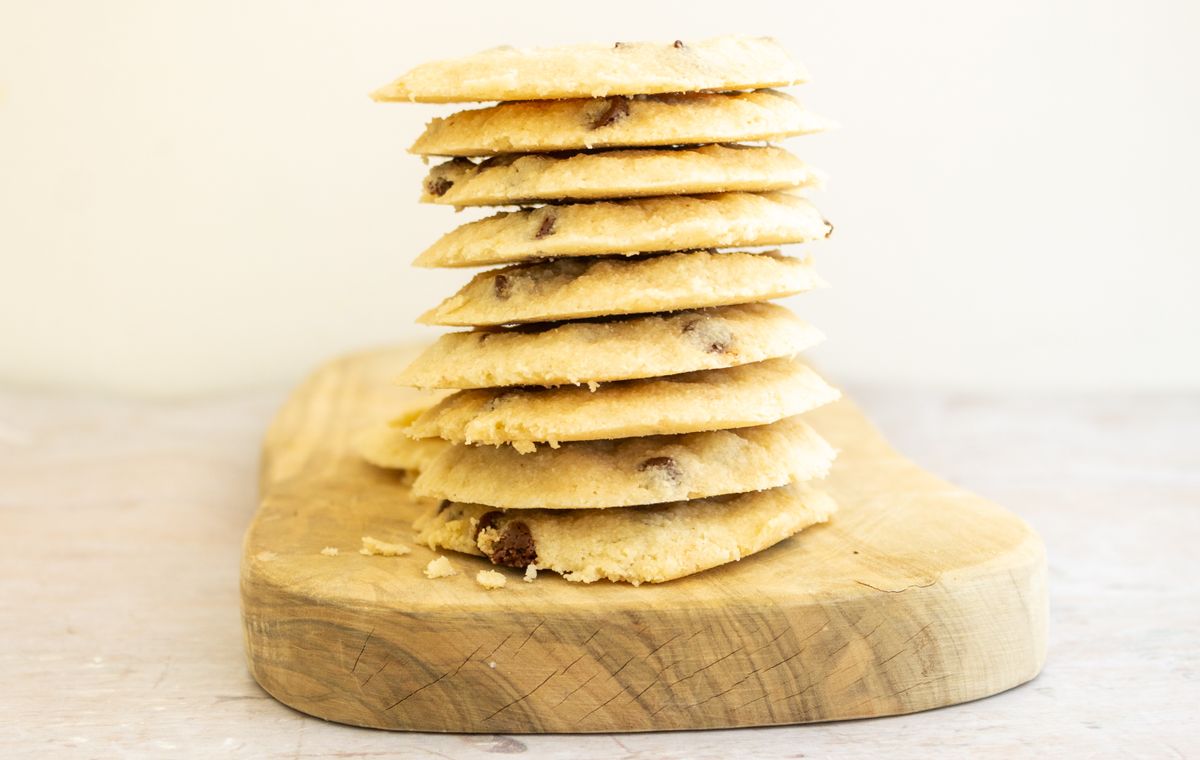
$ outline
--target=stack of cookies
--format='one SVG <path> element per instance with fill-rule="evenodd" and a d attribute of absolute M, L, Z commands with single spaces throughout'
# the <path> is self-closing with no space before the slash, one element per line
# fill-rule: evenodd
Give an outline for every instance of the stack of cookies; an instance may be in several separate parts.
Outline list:
<path fill-rule="evenodd" d="M 744 558 L 830 517 L 836 505 L 818 486 L 836 453 L 799 415 L 839 395 L 795 355 L 822 339 L 817 330 L 771 300 L 824 286 L 810 262 L 766 247 L 823 239 L 832 228 L 803 195 L 820 184 L 823 175 L 771 141 L 818 131 L 828 124 L 775 87 L 803 82 L 804 71 L 771 39 L 727 37 L 697 42 L 623 43 L 528 50 L 505 48 L 418 67 L 373 95 L 377 100 L 443 103 L 500 101 L 433 120 L 411 149 L 420 156 L 445 158 L 425 178 L 421 201 L 455 207 L 516 206 L 456 228 L 417 257 L 418 267 L 490 267 L 419 319 L 426 324 L 470 329 L 446 333 L 403 372 L 402 384 L 455 391 L 433 406 L 404 419 L 363 451 L 377 464 L 418 468 L 412 492 L 432 502 L 416 526 L 420 540 L 431 547 L 484 556 L 497 566 L 556 571 L 571 581 L 663 582 Z"/>

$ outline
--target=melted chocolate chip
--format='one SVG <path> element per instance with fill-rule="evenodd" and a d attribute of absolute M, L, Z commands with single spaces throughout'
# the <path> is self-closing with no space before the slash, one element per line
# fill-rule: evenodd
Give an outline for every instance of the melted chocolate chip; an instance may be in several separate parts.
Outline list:
<path fill-rule="evenodd" d="M 630 112 L 629 98 L 623 96 L 615 96 L 607 100 L 607 105 L 603 111 L 594 119 L 591 125 L 591 129 L 597 129 L 609 126 L 628 116 Z"/>
<path fill-rule="evenodd" d="M 541 223 L 535 235 L 535 239 L 542 239 L 556 233 L 555 227 L 557 218 L 556 214 L 552 209 L 544 215 Z"/>
<path fill-rule="evenodd" d="M 450 180 L 443 177 L 435 177 L 430 179 L 426 183 L 426 189 L 429 194 L 434 197 L 441 197 L 455 184 Z"/>
<path fill-rule="evenodd" d="M 530 529 L 527 524 L 521 521 L 514 521 L 507 524 L 493 544 L 488 554 L 489 558 L 494 564 L 517 568 L 523 568 L 536 561 L 537 557 L 535 544 Z"/>
<path fill-rule="evenodd" d="M 674 47 L 678 49 L 678 48 L 682 48 L 684 47 L 684 43 L 680 40 L 675 40 L 673 44 Z"/>
<path fill-rule="evenodd" d="M 512 285 L 510 278 L 503 274 L 495 275 L 493 282 L 493 288 L 495 297 L 502 300 L 510 297 Z"/>
<path fill-rule="evenodd" d="M 699 342 L 706 352 L 713 353 L 725 353 L 730 347 L 731 336 L 725 324 L 712 322 L 702 318 L 696 318 L 685 323 L 682 329 L 682 333 L 691 337 Z"/>
<path fill-rule="evenodd" d="M 650 471 L 668 480 L 673 484 L 678 485 L 682 480 L 683 474 L 676 460 L 668 456 L 659 456 L 646 459 L 638 465 L 638 472 L 645 472 Z"/>
<path fill-rule="evenodd" d="M 504 513 L 498 510 L 493 510 L 484 514 L 479 518 L 475 528 L 475 533 L 474 537 L 477 539 L 480 532 L 495 527 L 496 522 Z"/>

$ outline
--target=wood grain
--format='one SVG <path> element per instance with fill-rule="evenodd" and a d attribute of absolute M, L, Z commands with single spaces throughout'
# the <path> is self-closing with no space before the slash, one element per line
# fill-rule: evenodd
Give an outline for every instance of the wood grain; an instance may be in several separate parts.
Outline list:
<path fill-rule="evenodd" d="M 348 450 L 354 431 L 405 403 L 405 392 L 389 383 L 409 354 L 381 350 L 333 362 L 311 376 L 286 404 L 268 433 L 261 476 L 262 505 L 245 539 L 241 586 L 246 648 L 251 672 L 262 686 L 283 703 L 328 720 L 393 729 L 483 732 L 606 732 L 782 724 L 913 712 L 988 696 L 1034 678 L 1044 661 L 1046 610 L 1044 550 L 1038 537 L 1016 516 L 924 472 L 892 451 L 852 404 L 844 400 L 807 417 L 843 453 L 829 483 L 843 508 L 834 521 L 737 564 L 659 586 L 577 585 L 544 575 L 529 585 L 512 573 L 506 590 L 486 592 L 470 579 L 484 561 L 454 555 L 461 576 L 428 582 L 420 570 L 434 554 L 420 547 L 404 558 L 367 557 L 356 553 L 362 535 L 411 542 L 412 505 L 400 477 L 360 463 Z M 324 546 L 339 547 L 338 557 L 321 556 Z"/>

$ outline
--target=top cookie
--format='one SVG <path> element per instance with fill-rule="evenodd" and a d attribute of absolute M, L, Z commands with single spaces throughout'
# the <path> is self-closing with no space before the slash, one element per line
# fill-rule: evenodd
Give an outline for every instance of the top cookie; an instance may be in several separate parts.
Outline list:
<path fill-rule="evenodd" d="M 530 153 L 620 147 L 643 147 L 775 140 L 830 129 L 834 123 L 805 110 L 794 97 L 774 89 L 732 93 L 675 93 L 659 95 L 615 96 L 611 98 L 508 102 L 484 108 L 466 110 L 432 120 L 409 151 L 421 156 L 475 157 L 511 153 Z"/>
<path fill-rule="evenodd" d="M 764 37 L 725 36 L 692 42 L 589 44 L 532 49 L 499 47 L 472 55 L 422 64 L 370 95 L 376 101 L 403 101 L 437 103 L 557 99 L 714 90 L 748 90 L 797 84 L 807 80 L 807 72 L 773 39 Z"/>

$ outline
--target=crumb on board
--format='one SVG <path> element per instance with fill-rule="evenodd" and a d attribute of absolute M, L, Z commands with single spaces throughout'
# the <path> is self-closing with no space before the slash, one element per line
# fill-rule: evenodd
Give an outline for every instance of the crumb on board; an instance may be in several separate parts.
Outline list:
<path fill-rule="evenodd" d="M 506 584 L 506 577 L 500 572 L 493 570 L 480 570 L 475 577 L 478 584 L 489 590 L 503 588 Z"/>
<path fill-rule="evenodd" d="M 263 562 L 273 561 L 277 556 L 276 552 L 268 551 L 262 551 L 254 555 L 256 559 Z"/>
<path fill-rule="evenodd" d="M 526 582 L 532 582 L 536 579 L 538 572 L 536 567 L 532 564 L 531 564 L 526 567 L 523 579 Z"/>
<path fill-rule="evenodd" d="M 489 661 L 488 663 L 488 667 L 492 669 L 496 669 L 496 665 L 495 661 Z"/>
<path fill-rule="evenodd" d="M 363 555 L 388 556 L 400 556 L 408 554 L 412 551 L 410 548 L 402 544 L 386 542 L 369 536 L 362 536 L 362 547 L 358 552 Z"/>
<path fill-rule="evenodd" d="M 425 576 L 430 579 L 435 579 L 457 575 L 458 571 L 454 568 L 447 557 L 443 556 L 438 556 L 427 564 L 423 571 Z"/>
<path fill-rule="evenodd" d="M 322 555 L 331 557 L 336 556 L 340 553 L 337 547 L 327 546 L 322 548 L 320 552 L 321 556 Z"/>

